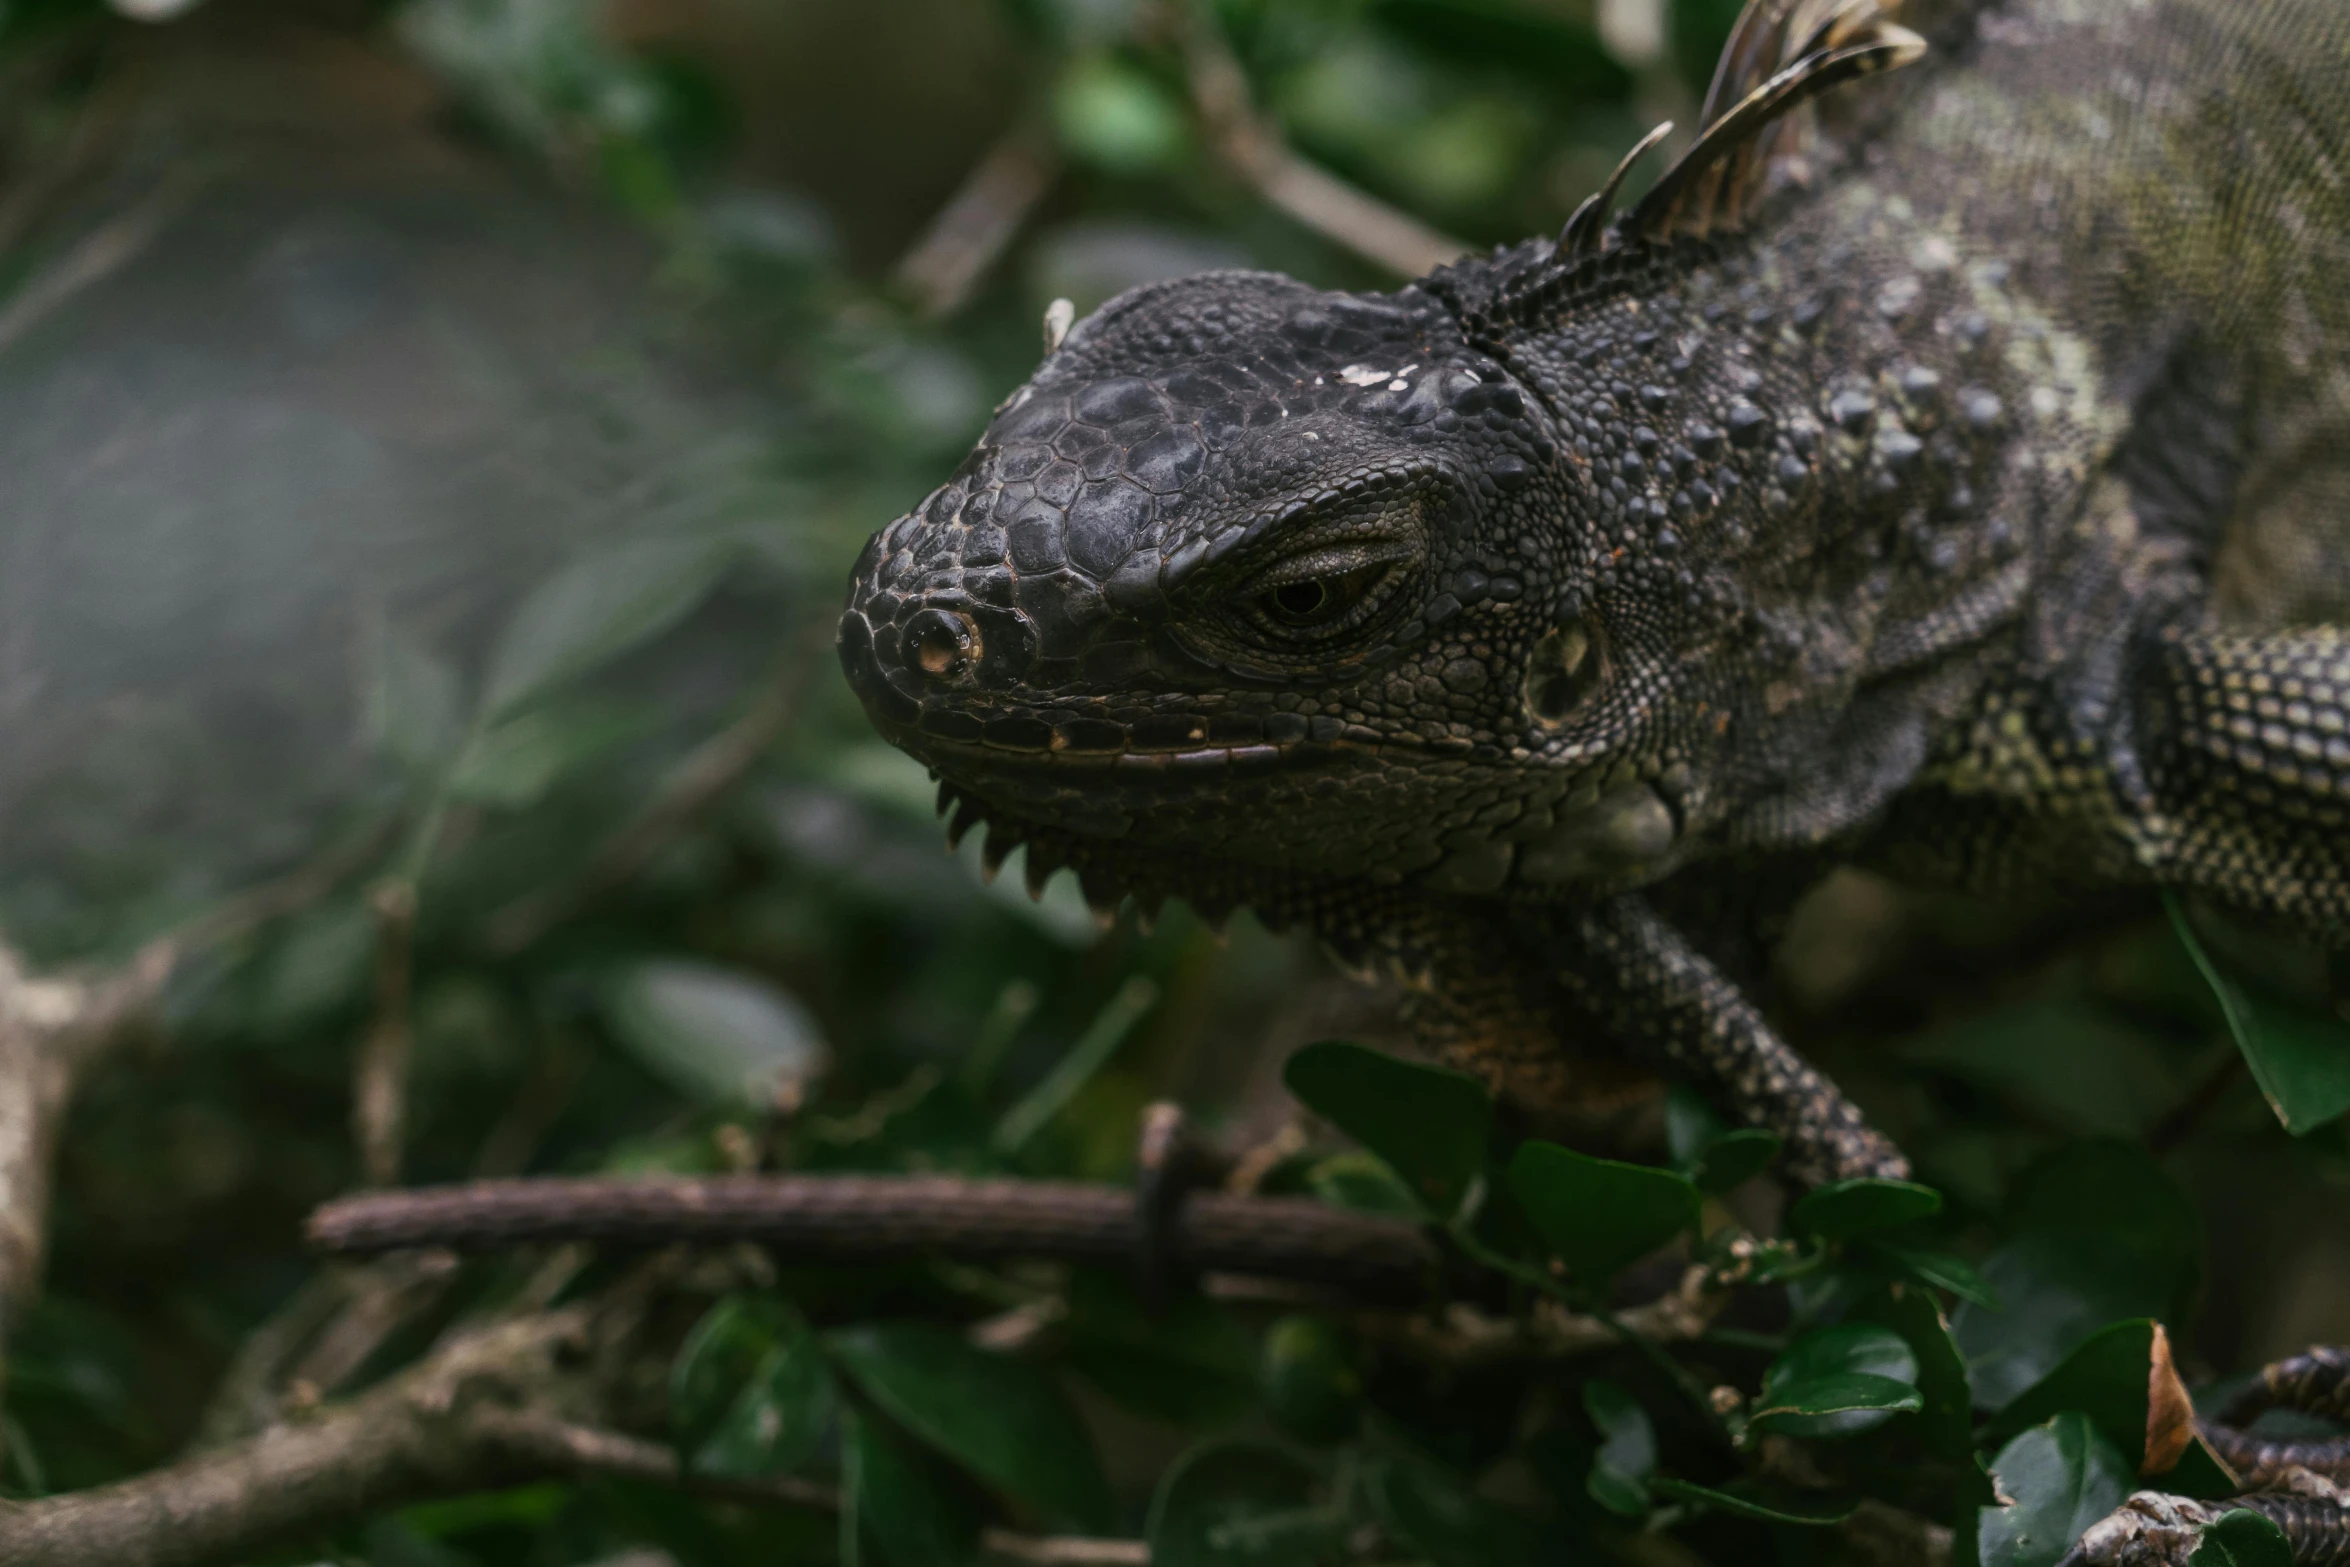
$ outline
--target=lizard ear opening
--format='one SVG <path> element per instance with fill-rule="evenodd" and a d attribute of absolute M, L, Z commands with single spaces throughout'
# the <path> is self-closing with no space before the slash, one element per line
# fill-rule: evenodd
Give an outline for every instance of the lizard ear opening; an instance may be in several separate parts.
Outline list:
<path fill-rule="evenodd" d="M 1554 626 L 1534 648 L 1527 664 L 1522 693 L 1526 713 L 1538 726 L 1557 729 L 1583 708 L 1600 686 L 1605 661 L 1593 629 L 1580 619 L 1567 619 Z"/>

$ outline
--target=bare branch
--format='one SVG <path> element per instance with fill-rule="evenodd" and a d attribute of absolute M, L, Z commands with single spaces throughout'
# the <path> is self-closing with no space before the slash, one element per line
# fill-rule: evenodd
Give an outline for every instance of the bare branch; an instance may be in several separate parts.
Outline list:
<path fill-rule="evenodd" d="M 0 1559 L 16 1567 L 186 1567 L 241 1558 L 272 1542 L 426 1497 L 486 1489 L 585 1467 L 546 1445 L 515 1434 L 517 1410 L 593 1409 L 596 1391 L 560 1364 L 563 1350 L 581 1341 L 590 1323 L 584 1311 L 566 1309 L 462 1337 L 423 1363 L 358 1398 L 131 1480 L 27 1503 L 0 1506 Z"/>
<path fill-rule="evenodd" d="M 1176 8 L 1194 104 L 1214 148 L 1227 164 L 1267 201 L 1299 223 L 1380 266 L 1405 277 L 1417 277 L 1468 252 L 1467 244 L 1433 229 L 1299 156 L 1256 111 L 1241 67 L 1209 18 L 1192 5 Z"/>
<path fill-rule="evenodd" d="M 971 1261 L 1029 1258 L 1123 1264 L 1136 1257 L 1143 1230 L 1132 1193 L 1115 1188 L 1064 1182 L 914 1177 L 737 1176 L 702 1179 L 522 1179 L 360 1195 L 325 1205 L 311 1217 L 309 1237 L 326 1250 L 356 1255 L 425 1244 L 477 1250 L 566 1239 L 648 1246 L 756 1242 L 793 1256 L 848 1260 L 933 1254 Z M 1264 1198 L 1202 1191 L 1185 1199 L 1164 1232 L 1170 1263 L 1177 1268 L 1303 1280 L 1343 1291 L 1361 1300 L 1413 1303 L 1427 1299 L 1445 1275 L 1444 1257 L 1418 1226 L 1297 1198 Z"/>
<path fill-rule="evenodd" d="M 1052 144 L 1025 124 L 1003 135 L 988 151 L 894 269 L 893 280 L 913 297 L 923 314 L 936 320 L 954 314 L 969 298 L 1049 190 L 1060 169 Z"/>
<path fill-rule="evenodd" d="M 88 1066 L 160 992 L 178 960 L 178 944 L 168 936 L 150 944 L 121 968 L 90 978 L 40 978 L 29 973 L 14 950 L 0 943 L 0 1329 L 37 1292 L 45 1258 L 47 1218 L 56 1139 L 64 1111 Z"/>

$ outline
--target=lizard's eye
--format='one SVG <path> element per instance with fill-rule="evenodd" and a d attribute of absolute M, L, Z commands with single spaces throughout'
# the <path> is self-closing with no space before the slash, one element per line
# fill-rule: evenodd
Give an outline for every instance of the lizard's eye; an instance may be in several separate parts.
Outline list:
<path fill-rule="evenodd" d="M 1279 585 L 1260 595 L 1257 602 L 1264 615 L 1276 625 L 1296 629 L 1308 629 L 1334 622 L 1353 608 L 1388 574 L 1388 563 L 1381 563 L 1352 571 L 1312 577 Z"/>

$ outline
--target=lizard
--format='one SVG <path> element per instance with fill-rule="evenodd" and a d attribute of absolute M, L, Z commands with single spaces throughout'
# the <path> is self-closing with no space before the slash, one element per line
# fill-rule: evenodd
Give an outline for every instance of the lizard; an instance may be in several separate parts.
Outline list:
<path fill-rule="evenodd" d="M 984 822 L 990 866 L 1021 845 L 1032 880 L 1072 868 L 1097 908 L 1170 897 L 1312 929 L 1345 964 L 1402 979 L 1425 1041 L 1535 1114 L 1621 1090 L 1624 1065 L 1689 1083 L 1735 1120 L 1779 1133 L 1797 1182 L 1907 1175 L 1903 1154 L 1772 1028 L 1739 979 L 1760 916 L 1838 863 L 2000 895 L 2076 898 L 2161 887 L 2335 950 L 2350 936 L 2350 9 L 2333 0 L 1953 0 L 1901 20 L 1879 0 L 1752 0 L 1734 27 L 1690 143 L 1636 200 L 1618 199 L 1651 134 L 1560 232 L 1457 261 L 1390 293 L 1326 291 L 1268 272 L 1218 271 L 1134 288 L 1078 321 L 1048 314 L 1046 356 L 943 486 L 875 535 L 855 564 L 837 641 L 844 672 L 882 734 L 933 770 L 956 834 Z"/>

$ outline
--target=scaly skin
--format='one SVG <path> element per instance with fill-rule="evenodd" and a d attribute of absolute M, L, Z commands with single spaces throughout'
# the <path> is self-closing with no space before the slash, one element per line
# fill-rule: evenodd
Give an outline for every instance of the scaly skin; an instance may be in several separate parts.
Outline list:
<path fill-rule="evenodd" d="M 1741 928 L 1765 897 L 1851 859 L 1923 880 L 2040 897 L 2169 885 L 2337 946 L 2350 942 L 2350 644 L 2328 624 L 2350 613 L 2350 9 L 2336 0 L 1948 0 L 1916 20 L 1934 43 L 1924 62 L 1832 98 L 1839 137 L 1779 146 L 1712 232 L 1651 198 L 1595 242 L 1528 241 L 1380 296 L 1321 293 L 1276 275 L 1221 272 L 1131 291 L 1069 331 L 944 487 L 877 536 L 855 567 L 840 652 L 876 723 L 1038 871 L 1071 864 L 1096 900 L 1173 895 L 1312 926 L 1351 962 L 1404 975 L 1431 1043 L 1539 1112 L 1620 1087 L 1600 1040 L 1785 1136 L 1798 1180 L 1903 1172 L 1901 1155 L 1779 1040 L 1736 986 Z"/>

